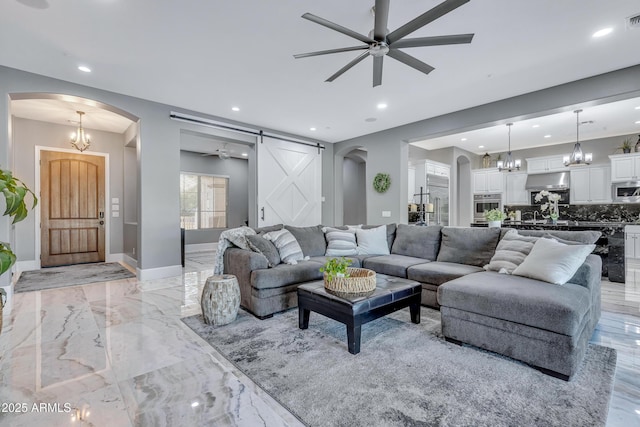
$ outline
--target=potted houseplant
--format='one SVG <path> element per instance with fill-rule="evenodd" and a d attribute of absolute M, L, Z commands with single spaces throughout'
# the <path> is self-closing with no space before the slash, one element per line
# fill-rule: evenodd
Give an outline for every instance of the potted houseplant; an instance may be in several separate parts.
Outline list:
<path fill-rule="evenodd" d="M 622 145 L 618 148 L 620 149 L 626 154 L 631 152 L 633 146 L 632 142 L 630 138 L 625 138 L 627 139 L 623 140 Z"/>
<path fill-rule="evenodd" d="M 14 177 L 9 170 L 0 169 L 0 191 L 4 195 L 6 208 L 3 215 L 13 217 L 12 223 L 14 224 L 25 219 L 28 212 L 25 201 L 25 197 L 30 193 L 33 199 L 31 210 L 37 205 L 37 199 L 34 193 L 20 180 Z M 16 261 L 16 256 L 11 249 L 9 244 L 5 242 L 0 242 L 0 276 L 9 270 Z M 2 328 L 2 320 L 3 308 L 6 301 L 6 291 L 0 287 L 0 333 Z"/>
<path fill-rule="evenodd" d="M 338 258 L 332 258 L 326 262 L 324 266 L 320 268 L 320 272 L 323 272 L 324 274 L 325 281 L 331 281 L 338 277 L 349 277 L 347 269 L 352 262 L 353 261 L 342 257 Z"/>
<path fill-rule="evenodd" d="M 489 210 L 484 212 L 484 217 L 488 222 L 488 226 L 491 228 L 495 227 L 500 228 L 502 221 L 508 216 L 501 210 L 496 208 L 496 209 Z"/>

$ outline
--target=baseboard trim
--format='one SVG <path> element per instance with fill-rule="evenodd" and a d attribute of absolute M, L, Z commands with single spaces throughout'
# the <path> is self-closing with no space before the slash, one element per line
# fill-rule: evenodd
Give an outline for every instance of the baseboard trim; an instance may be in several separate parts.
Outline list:
<path fill-rule="evenodd" d="M 211 243 L 191 244 L 185 245 L 185 253 L 193 253 L 198 252 L 213 251 L 217 249 L 217 242 L 213 242 Z"/>
<path fill-rule="evenodd" d="M 114 254 L 107 254 L 105 262 L 124 262 L 124 258 L 125 254 L 121 253 L 116 253 Z"/>
<path fill-rule="evenodd" d="M 179 276 L 182 274 L 182 265 L 173 265 L 175 266 L 159 267 L 160 268 L 141 269 L 136 267 L 137 276 L 139 280 L 152 280 L 165 278 Z"/>
<path fill-rule="evenodd" d="M 137 268 L 137 260 L 133 258 L 126 254 L 123 254 L 123 257 L 122 262 L 135 269 Z"/>

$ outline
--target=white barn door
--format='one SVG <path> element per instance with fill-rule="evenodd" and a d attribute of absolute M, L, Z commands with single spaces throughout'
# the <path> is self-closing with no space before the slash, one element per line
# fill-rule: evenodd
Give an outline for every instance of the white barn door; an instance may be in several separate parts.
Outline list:
<path fill-rule="evenodd" d="M 258 192 L 258 227 L 282 223 L 287 225 L 304 226 L 316 225 L 321 223 L 321 205 L 322 191 L 321 184 L 322 162 L 322 155 L 316 147 L 293 143 L 265 137 L 264 142 L 257 144 Z"/>

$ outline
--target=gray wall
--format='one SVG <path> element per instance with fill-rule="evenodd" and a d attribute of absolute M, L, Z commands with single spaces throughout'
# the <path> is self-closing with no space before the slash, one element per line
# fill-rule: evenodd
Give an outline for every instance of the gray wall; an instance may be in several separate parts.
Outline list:
<path fill-rule="evenodd" d="M 228 228 L 243 226 L 248 219 L 248 161 L 234 158 L 226 160 L 221 160 L 216 156 L 203 156 L 198 153 L 180 151 L 180 172 L 191 172 L 214 175 L 221 175 L 229 177 Z M 220 234 L 225 229 L 206 229 L 202 230 L 185 230 L 185 244 L 197 244 L 217 242 Z M 189 137 L 183 133 L 182 138 Z"/>
<path fill-rule="evenodd" d="M 345 158 L 343 164 L 343 180 L 344 202 L 343 220 L 344 224 L 362 224 L 366 223 L 366 201 L 365 197 L 366 177 L 366 166 L 365 162 L 357 161 L 350 158 Z"/>
<path fill-rule="evenodd" d="M 128 96 L 80 85 L 0 66 L 0 144 L 0 164 L 13 169 L 13 156 L 21 151 L 22 147 L 13 145 L 10 121 L 10 100 L 12 94 L 60 94 L 84 98 L 115 107 L 139 119 L 139 138 L 137 150 L 137 180 L 138 190 L 137 233 L 137 265 L 141 274 L 148 272 L 142 278 L 169 276 L 180 273 L 179 179 L 180 163 L 180 133 L 182 129 L 208 129 L 203 126 L 193 126 L 169 119 L 170 111 L 177 111 L 223 122 L 229 125 L 254 127 L 246 124 Z M 10 223 L 6 217 L 0 217 L 0 241 L 13 241 L 22 240 L 22 233 L 12 233 Z M 323 186 L 333 187 L 332 164 L 323 168 Z M 332 192 L 327 191 L 323 213 L 333 207 Z M 309 141 L 306 138 L 280 133 L 286 136 Z M 8 275 L 2 275 L 2 284 L 9 281 Z M 262 129 L 266 132 L 279 133 L 272 129 Z"/>
<path fill-rule="evenodd" d="M 36 190 L 35 147 L 39 146 L 70 149 L 69 135 L 78 129 L 73 126 L 67 126 L 13 117 L 12 121 L 13 141 L 20 149 L 15 151 L 14 160 L 14 174 L 26 183 L 30 189 Z M 123 201 L 123 163 L 124 135 L 90 129 L 91 140 L 91 147 L 84 153 L 109 153 L 109 179 L 108 186 L 110 198 L 118 198 Z M 35 216 L 31 212 L 25 220 L 15 225 L 16 235 L 21 237 L 15 241 L 14 249 L 19 261 L 25 261 L 35 260 L 35 235 L 37 228 L 35 224 Z M 123 253 L 123 217 L 114 218 L 109 215 L 109 232 L 110 254 Z M 107 204 L 111 205 L 109 198 Z"/>
<path fill-rule="evenodd" d="M 447 135 L 486 127 L 503 123 L 507 120 L 524 120 L 563 111 L 573 111 L 577 104 L 584 108 L 591 106 L 640 96 L 640 65 L 631 67 L 549 88 L 420 121 L 341 142 L 335 145 L 336 180 L 341 183 L 341 176 L 342 156 L 352 147 L 362 147 L 368 151 L 367 172 L 367 219 L 369 223 L 394 222 L 407 223 L 406 201 L 408 173 L 408 157 L 407 142 Z M 377 172 L 386 172 L 391 175 L 392 185 L 388 192 L 383 194 L 375 193 L 371 185 L 373 177 Z M 336 184 L 335 195 L 336 213 L 342 213 L 342 189 Z M 391 210 L 391 218 L 381 218 L 381 210 Z M 452 175 L 456 175 L 455 162 L 452 166 Z M 458 195 L 453 193 L 452 200 L 458 200 Z"/>

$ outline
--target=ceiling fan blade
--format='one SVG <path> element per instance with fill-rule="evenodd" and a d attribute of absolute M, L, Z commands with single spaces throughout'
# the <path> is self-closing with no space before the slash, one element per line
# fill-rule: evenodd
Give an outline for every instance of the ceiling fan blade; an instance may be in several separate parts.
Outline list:
<path fill-rule="evenodd" d="M 382 77 L 383 63 L 384 56 L 379 56 L 381 57 L 374 57 L 373 66 L 373 87 L 375 87 L 381 85 L 382 81 Z"/>
<path fill-rule="evenodd" d="M 438 5 L 399 28 L 392 32 L 386 37 L 389 44 L 396 42 L 407 35 L 461 6 L 470 1 L 471 0 L 447 0 Z"/>
<path fill-rule="evenodd" d="M 443 45 L 461 44 L 470 43 L 475 35 L 473 34 L 459 34 L 457 35 L 438 36 L 407 39 L 398 40 L 393 44 L 393 48 L 402 48 L 419 47 Z"/>
<path fill-rule="evenodd" d="M 431 66 L 401 51 L 394 49 L 390 49 L 387 55 L 417 70 L 427 74 L 428 74 L 435 69 Z"/>
<path fill-rule="evenodd" d="M 374 37 L 376 41 L 381 41 L 385 40 L 386 35 L 387 31 L 387 27 L 389 12 L 389 0 L 375 0 L 375 18 L 374 33 Z"/>
<path fill-rule="evenodd" d="M 298 59 L 308 57 L 323 55 L 343 52 L 359 50 L 364 50 L 370 48 L 367 46 L 356 46 L 354 47 L 350 47 L 334 49 L 307 53 L 299 54 L 294 54 L 294 58 Z"/>
<path fill-rule="evenodd" d="M 345 66 L 339 70 L 334 74 L 327 79 L 326 82 L 332 82 L 337 78 L 354 66 L 360 62 L 368 56 L 369 56 L 369 52 L 364 52 L 350 62 Z"/>
<path fill-rule="evenodd" d="M 309 13 L 302 14 L 302 18 L 309 20 L 318 24 L 326 27 L 361 41 L 368 44 L 376 42 L 370 38 L 340 25 L 334 23 L 325 19 Z"/>

